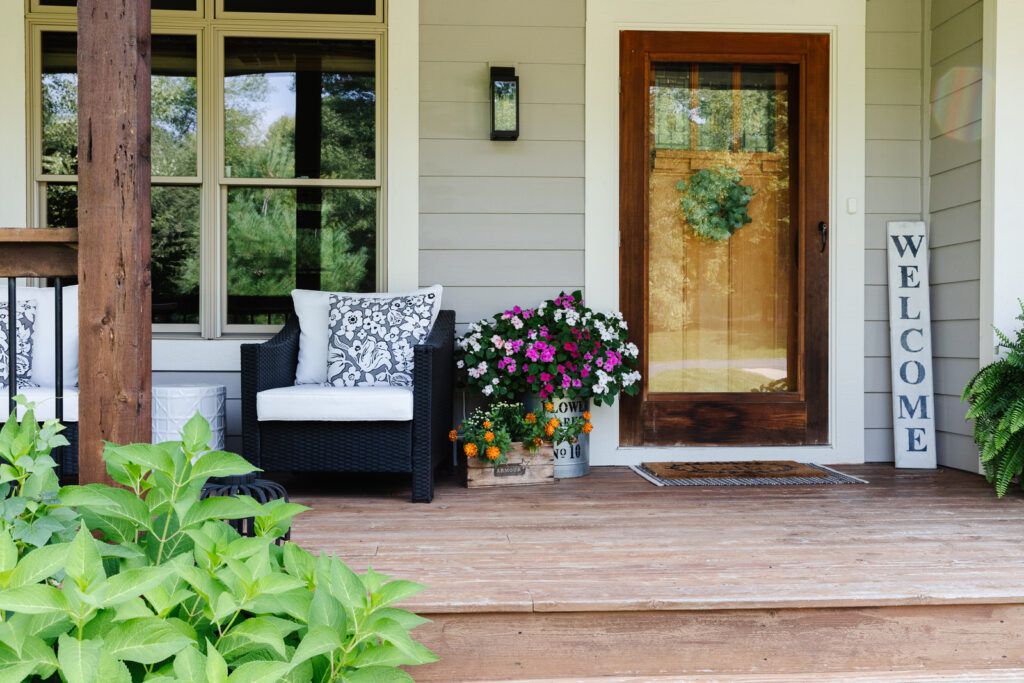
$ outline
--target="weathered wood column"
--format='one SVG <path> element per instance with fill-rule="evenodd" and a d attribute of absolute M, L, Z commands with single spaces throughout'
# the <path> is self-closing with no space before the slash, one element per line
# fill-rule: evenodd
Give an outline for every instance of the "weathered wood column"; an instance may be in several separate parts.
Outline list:
<path fill-rule="evenodd" d="M 150 0 L 78 0 L 79 148 L 79 199 L 80 449 L 80 482 L 106 481 L 106 473 L 101 457 L 104 440 L 119 442 L 149 441 L 151 432 L 151 214 L 150 105 L 151 33 Z"/>

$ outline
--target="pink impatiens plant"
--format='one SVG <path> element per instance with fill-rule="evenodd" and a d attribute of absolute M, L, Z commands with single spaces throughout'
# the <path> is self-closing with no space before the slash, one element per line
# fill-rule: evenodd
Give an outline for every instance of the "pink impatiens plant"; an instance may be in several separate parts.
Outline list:
<path fill-rule="evenodd" d="M 564 293 L 533 308 L 516 307 L 471 325 L 466 335 L 458 341 L 457 365 L 465 383 L 493 399 L 516 399 L 528 395 L 537 395 L 543 400 L 553 397 L 593 400 L 596 405 L 611 404 L 619 393 L 634 395 L 639 391 L 638 348 L 628 340 L 627 326 L 620 313 L 608 314 L 593 311 L 584 305 L 581 292 Z"/>

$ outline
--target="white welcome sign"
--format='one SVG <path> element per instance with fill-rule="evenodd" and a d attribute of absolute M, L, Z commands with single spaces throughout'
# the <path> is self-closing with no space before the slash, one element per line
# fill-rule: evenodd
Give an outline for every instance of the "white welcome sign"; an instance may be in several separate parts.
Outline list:
<path fill-rule="evenodd" d="M 927 233 L 924 222 L 894 221 L 887 224 L 888 272 L 893 419 L 896 466 L 902 468 L 933 468 L 937 467 L 931 347 Z"/>

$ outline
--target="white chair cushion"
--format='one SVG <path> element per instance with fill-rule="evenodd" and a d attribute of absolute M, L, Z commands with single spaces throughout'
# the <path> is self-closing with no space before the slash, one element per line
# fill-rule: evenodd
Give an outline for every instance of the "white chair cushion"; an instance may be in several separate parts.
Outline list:
<path fill-rule="evenodd" d="M 33 337 L 34 341 L 31 373 L 29 379 L 35 384 L 45 387 L 52 387 L 56 385 L 55 341 L 56 318 L 53 288 L 17 287 L 17 300 L 35 300 L 37 305 Z M 79 345 L 78 322 L 78 285 L 63 287 L 63 348 L 64 382 L 66 387 L 75 387 L 78 383 L 78 351 Z"/>
<path fill-rule="evenodd" d="M 35 415 L 37 419 L 42 420 L 55 417 L 55 395 L 53 386 L 47 387 L 32 387 L 21 389 L 18 393 L 22 394 L 31 402 L 35 403 Z M 78 390 L 73 388 L 65 388 L 63 399 L 64 410 L 62 423 L 78 422 L 79 396 Z M 9 415 L 7 408 L 7 390 L 3 389 L 1 398 L 3 402 L 3 410 L 0 410 L 0 423 L 6 422 Z M 19 407 L 19 420 L 24 414 L 24 409 Z"/>
<path fill-rule="evenodd" d="M 339 387 L 315 385 L 296 385 L 263 391 L 257 394 L 257 415 L 259 421 L 318 421 L 341 422 L 370 421 L 411 421 L 413 417 L 413 393 L 411 388 L 383 386 L 361 387 Z"/>
<path fill-rule="evenodd" d="M 443 289 L 440 284 L 408 293 L 349 293 L 294 289 L 291 294 L 300 329 L 299 351 L 295 382 L 299 385 L 308 384 L 323 384 L 327 381 L 329 332 L 329 316 L 330 298 L 332 294 L 354 298 L 368 298 L 385 299 L 433 293 L 435 302 L 430 321 L 431 329 L 441 309 Z"/>

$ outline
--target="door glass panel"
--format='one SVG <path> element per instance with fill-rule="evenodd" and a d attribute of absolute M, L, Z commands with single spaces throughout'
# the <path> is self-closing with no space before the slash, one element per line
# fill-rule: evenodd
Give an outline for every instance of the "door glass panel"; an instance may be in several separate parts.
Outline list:
<path fill-rule="evenodd" d="M 654 63 L 650 85 L 649 125 L 650 129 L 648 313 L 648 392 L 653 393 L 789 392 L 797 390 L 797 232 L 791 217 L 796 182 L 791 179 L 790 140 L 795 138 L 795 120 L 788 115 L 797 79 L 791 67 L 708 64 Z M 685 192 L 692 199 L 688 213 L 695 222 L 703 221 L 694 204 L 713 219 L 722 212 L 722 188 L 694 193 L 692 181 L 699 172 L 703 178 L 740 178 L 734 185 L 750 187 L 754 191 L 746 210 L 751 220 L 721 240 L 702 236 L 687 221 L 681 204 Z"/>

